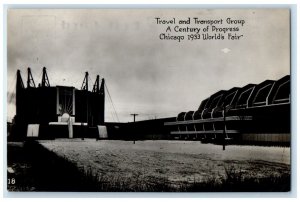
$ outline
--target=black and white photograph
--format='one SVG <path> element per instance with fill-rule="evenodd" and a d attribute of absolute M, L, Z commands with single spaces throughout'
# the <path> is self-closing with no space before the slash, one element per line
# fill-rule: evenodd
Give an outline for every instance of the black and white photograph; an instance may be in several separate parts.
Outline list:
<path fill-rule="evenodd" d="M 7 107 L 7 192 L 13 192 L 209 192 L 291 192 L 291 186 L 291 102 L 291 16 L 291 10 L 287 8 L 176 8 L 51 8 L 8 8 L 7 13 Z"/>

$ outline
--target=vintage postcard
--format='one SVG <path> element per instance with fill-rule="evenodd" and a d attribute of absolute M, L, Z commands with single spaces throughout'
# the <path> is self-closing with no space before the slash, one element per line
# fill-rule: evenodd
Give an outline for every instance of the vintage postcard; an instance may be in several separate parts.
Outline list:
<path fill-rule="evenodd" d="M 289 192 L 291 188 L 291 63 L 291 37 L 290 10 L 281 8 L 245 9 L 165 9 L 27 9 L 12 9 L 7 10 L 7 191 L 12 192 L 241 192 Z"/>

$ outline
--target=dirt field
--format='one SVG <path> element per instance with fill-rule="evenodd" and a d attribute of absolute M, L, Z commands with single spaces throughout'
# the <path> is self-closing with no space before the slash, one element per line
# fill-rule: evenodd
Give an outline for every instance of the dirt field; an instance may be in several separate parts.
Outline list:
<path fill-rule="evenodd" d="M 64 157 L 77 165 L 77 167 L 86 172 L 91 172 L 95 174 L 105 181 L 112 182 L 128 182 L 145 184 L 149 184 L 164 180 L 170 182 L 175 186 L 183 182 L 187 182 L 191 183 L 204 181 L 211 178 L 217 181 L 224 179 L 229 172 L 234 173 L 238 172 L 241 178 L 259 178 L 271 176 L 277 176 L 283 173 L 290 174 L 290 147 L 284 147 L 241 146 L 227 146 L 225 151 L 222 150 L 222 146 L 190 141 L 137 141 L 134 145 L 132 141 L 120 141 L 87 139 L 83 140 L 79 139 L 60 139 L 51 141 L 38 141 L 46 148 L 60 156 Z"/>

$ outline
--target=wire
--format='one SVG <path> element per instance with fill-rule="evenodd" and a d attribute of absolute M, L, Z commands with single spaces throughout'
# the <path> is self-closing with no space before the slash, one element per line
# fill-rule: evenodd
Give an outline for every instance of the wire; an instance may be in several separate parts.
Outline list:
<path fill-rule="evenodd" d="M 114 112 L 112 102 L 108 99 L 109 100 L 110 108 L 111 109 L 113 110 L 110 110 L 110 113 L 112 118 L 114 122 L 118 119 L 117 118 Z"/>
<path fill-rule="evenodd" d="M 42 72 L 44 71 L 40 71 L 40 73 L 38 77 L 37 84 L 36 86 L 40 86 L 39 85 L 42 79 Z M 35 75 L 36 75 L 36 74 L 35 73 Z"/>
<path fill-rule="evenodd" d="M 72 112 L 73 105 L 72 100 L 73 102 L 73 96 L 72 98 L 73 94 L 68 94 L 69 100 L 68 101 L 67 110 L 69 115 L 72 115 L 71 111 Z"/>
<path fill-rule="evenodd" d="M 52 78 L 60 78 L 58 77 L 54 70 L 53 72 L 51 68 L 48 69 L 47 67 L 46 67 L 48 79 L 48 81 L 51 87 L 50 81 L 54 83 L 52 83 L 54 87 L 55 86 L 57 85 L 57 81 L 56 83 L 54 82 L 53 82 Z M 41 72 L 42 74 L 42 71 Z"/>
<path fill-rule="evenodd" d="M 89 86 L 88 86 L 88 89 L 91 89 L 91 92 L 93 87 L 93 82 L 89 74 L 88 77 L 88 78 L 90 82 L 88 82 Z M 89 88 L 90 87 L 91 85 L 91 88 Z"/>
<path fill-rule="evenodd" d="M 104 85 L 105 83 L 105 89 L 106 89 L 108 94 L 113 107 L 113 109 L 114 111 L 118 122 L 120 122 L 118 116 L 114 105 L 110 94 L 107 86 L 105 82 Z"/>
<path fill-rule="evenodd" d="M 115 116 L 115 115 L 112 110 L 111 112 L 110 110 L 111 116 L 114 122 L 116 121 Z M 112 103 L 111 105 L 111 101 L 110 103 L 109 101 L 111 108 L 113 108 Z"/>
<path fill-rule="evenodd" d="M 113 122 L 116 122 L 115 113 L 114 115 L 113 110 L 109 110 L 111 118 L 112 118 Z M 109 101 L 109 109 L 113 109 L 112 103 L 110 102 L 109 98 L 105 97 L 107 98 L 105 99 Z"/>

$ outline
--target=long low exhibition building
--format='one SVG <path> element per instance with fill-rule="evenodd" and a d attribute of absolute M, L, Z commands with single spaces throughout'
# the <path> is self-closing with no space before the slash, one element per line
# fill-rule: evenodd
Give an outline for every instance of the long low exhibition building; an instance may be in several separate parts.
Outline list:
<path fill-rule="evenodd" d="M 291 101 L 290 90 L 290 76 L 288 75 L 276 81 L 272 80 L 266 80 L 259 84 L 249 84 L 241 88 L 235 87 L 228 90 L 221 90 L 203 100 L 197 110 L 179 113 L 175 121 L 169 122 L 165 122 L 165 126 L 169 128 L 171 137 L 175 139 L 199 139 L 210 142 L 220 142 L 227 140 L 241 142 L 276 142 L 286 144 L 290 144 L 290 132 L 291 128 L 290 115 L 290 105 Z"/>

